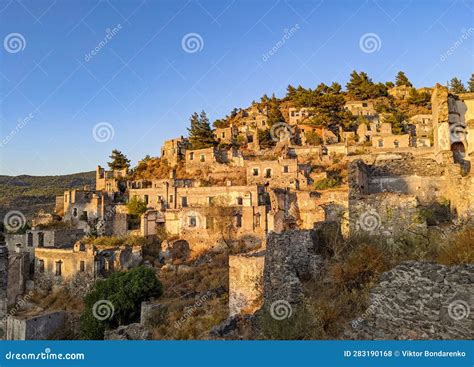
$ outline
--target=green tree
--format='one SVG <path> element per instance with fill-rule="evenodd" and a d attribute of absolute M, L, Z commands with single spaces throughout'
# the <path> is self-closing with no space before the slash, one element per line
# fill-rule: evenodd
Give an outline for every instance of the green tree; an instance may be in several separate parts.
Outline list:
<path fill-rule="evenodd" d="M 81 334 L 84 339 L 98 340 L 103 339 L 105 330 L 114 328 L 134 322 L 140 318 L 140 307 L 142 302 L 148 300 L 152 297 L 158 297 L 162 295 L 163 291 L 162 285 L 156 275 L 154 270 L 144 266 L 140 266 L 125 272 L 118 272 L 111 274 L 106 280 L 98 280 L 84 299 L 85 309 L 81 317 Z M 103 316 L 107 316 L 102 320 Z"/>
<path fill-rule="evenodd" d="M 392 132 L 397 135 L 403 134 L 405 130 L 405 128 L 407 117 L 405 114 L 399 111 L 395 111 L 389 116 L 384 120 L 384 122 L 391 123 L 392 127 Z"/>
<path fill-rule="evenodd" d="M 456 93 L 457 94 L 462 93 L 466 93 L 467 91 L 461 80 L 455 77 L 450 81 L 449 86 L 451 87 L 449 88 L 452 93 Z"/>
<path fill-rule="evenodd" d="M 323 140 L 316 132 L 310 131 L 305 134 L 306 142 L 306 144 L 313 146 L 317 146 L 323 144 Z"/>
<path fill-rule="evenodd" d="M 412 83 L 409 81 L 407 77 L 403 71 L 399 71 L 397 75 L 396 76 L 396 82 L 395 82 L 397 87 L 403 86 L 412 87 Z"/>
<path fill-rule="evenodd" d="M 213 123 L 213 127 L 216 128 L 226 128 L 230 126 L 230 124 L 228 120 L 226 119 L 216 119 Z"/>
<path fill-rule="evenodd" d="M 272 126 L 275 124 L 284 122 L 285 121 L 279 107 L 279 100 L 274 96 L 276 95 L 272 95 L 272 97 L 268 103 L 268 114 L 267 125 Z"/>
<path fill-rule="evenodd" d="M 127 208 L 130 215 L 139 216 L 146 212 L 147 208 L 147 204 L 142 200 L 136 196 L 133 196 L 129 201 L 127 204 Z"/>
<path fill-rule="evenodd" d="M 115 169 L 119 170 L 127 168 L 127 170 L 130 166 L 130 160 L 120 151 L 116 149 L 114 149 L 109 157 L 112 160 L 108 162 L 108 164 L 109 168 L 113 170 Z"/>
<path fill-rule="evenodd" d="M 270 148 L 276 145 L 276 143 L 273 139 L 272 137 L 269 129 L 258 129 L 257 134 L 259 142 L 259 146 L 264 149 Z"/>
<path fill-rule="evenodd" d="M 430 105 L 431 99 L 431 94 L 426 92 L 419 92 L 414 88 L 413 87 L 410 91 L 409 96 L 407 102 L 418 106 L 423 106 L 427 107 Z"/>
<path fill-rule="evenodd" d="M 468 86 L 469 92 L 474 92 L 474 72 L 471 76 L 470 80 L 468 82 Z"/>
<path fill-rule="evenodd" d="M 190 128 L 188 128 L 189 135 L 189 139 L 191 144 L 192 149 L 201 149 L 210 147 L 214 146 L 217 142 L 216 141 L 208 119 L 206 114 L 203 110 L 199 115 L 195 111 L 190 119 Z"/>
<path fill-rule="evenodd" d="M 374 83 L 365 72 L 356 73 L 358 72 L 354 70 L 351 74 L 349 82 L 346 84 L 346 88 L 350 97 L 361 100 L 371 99 L 386 96 L 387 94 L 387 86 L 382 83 Z"/>

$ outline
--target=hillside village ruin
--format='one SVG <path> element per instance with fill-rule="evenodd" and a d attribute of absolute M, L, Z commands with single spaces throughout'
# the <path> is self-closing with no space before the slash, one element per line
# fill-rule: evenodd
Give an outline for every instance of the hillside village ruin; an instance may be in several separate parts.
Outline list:
<path fill-rule="evenodd" d="M 62 312 L 30 314 L 12 313 L 10 309 L 37 287 L 51 281 L 57 286 L 81 277 L 91 282 L 112 272 L 130 269 L 143 262 L 142 247 L 136 244 L 124 244 L 119 246 L 95 245 L 86 240 L 86 235 L 111 236 L 133 235 L 150 238 L 167 234 L 161 245 L 160 260 L 169 267 L 178 267 L 174 261 L 178 252 L 191 259 L 209 251 L 230 250 L 228 274 L 229 316 L 252 314 L 266 303 L 283 299 L 291 303 L 298 302 L 298 277 L 304 272 L 317 272 L 319 258 L 305 247 L 313 232 L 332 227 L 344 238 L 360 231 L 389 239 L 409 230 L 424 233 L 432 223 L 422 213 L 434 204 L 444 205 L 449 217 L 460 221 L 473 219 L 474 198 L 474 93 L 453 94 L 441 85 L 422 90 L 431 93 L 431 112 L 410 116 L 405 132 L 396 133 L 370 100 L 346 101 L 345 110 L 365 120 L 352 131 L 335 131 L 309 123 L 312 108 L 290 107 L 283 111 L 284 122 L 268 127 L 268 107 L 263 103 L 255 103 L 238 113 L 231 125 L 213 129 L 219 145 L 201 149 L 192 149 L 186 136 L 165 141 L 160 152 L 161 160 L 166 160 L 168 169 L 161 177 L 137 177 L 126 169 L 108 170 L 97 166 L 95 188 L 72 189 L 57 197 L 55 213 L 40 213 L 34 218 L 31 229 L 22 234 L 5 234 L 5 245 L 0 246 L 0 316 L 4 339 L 48 339 L 67 317 Z M 268 149 L 261 149 L 258 130 L 268 128 L 276 146 Z M 138 216 L 130 212 L 127 204 L 134 197 L 146 204 L 146 210 Z M 389 90 L 391 98 L 404 99 L 408 88 L 395 87 Z M 31 327 L 42 323 L 41 333 L 33 335 Z M 309 144 L 316 134 L 320 144 Z M 335 177 L 333 167 L 342 167 Z M 291 274 L 291 269 L 299 269 L 299 275 Z M 336 179 L 337 185 L 327 184 Z"/>

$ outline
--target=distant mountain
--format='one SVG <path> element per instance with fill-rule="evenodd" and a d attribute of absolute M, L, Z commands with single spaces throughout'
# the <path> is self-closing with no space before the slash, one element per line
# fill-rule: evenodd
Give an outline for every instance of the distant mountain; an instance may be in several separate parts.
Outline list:
<path fill-rule="evenodd" d="M 17 210 L 23 213 L 27 219 L 31 219 L 35 213 L 42 209 L 49 211 L 53 210 L 55 203 L 55 196 L 63 194 L 65 190 L 73 188 L 81 188 L 88 184 L 92 189 L 95 185 L 95 171 L 67 175 L 49 176 L 30 176 L 26 175 L 14 176 L 4 176 L 0 175 L 0 219 L 3 219 L 6 213 L 12 210 Z"/>

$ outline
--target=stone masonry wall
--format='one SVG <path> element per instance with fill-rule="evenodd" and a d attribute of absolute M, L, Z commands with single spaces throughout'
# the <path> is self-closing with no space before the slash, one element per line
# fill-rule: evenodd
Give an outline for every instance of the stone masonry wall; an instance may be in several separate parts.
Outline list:
<path fill-rule="evenodd" d="M 264 269 L 264 302 L 267 307 L 272 303 L 278 301 L 285 301 L 291 304 L 297 304 L 302 301 L 303 291 L 301 280 L 318 276 L 322 261 L 322 258 L 316 253 L 318 244 L 316 231 L 304 230 L 292 230 L 281 233 L 268 233 L 267 242 L 266 255 Z"/>
<path fill-rule="evenodd" d="M 352 339 L 474 339 L 474 265 L 470 264 L 449 267 L 432 263 L 425 263 L 410 261 L 401 264 L 390 271 L 382 274 L 379 284 L 372 290 L 370 306 L 360 317 L 352 321 L 352 325 L 346 329 L 345 338 Z"/>
<path fill-rule="evenodd" d="M 229 311 L 230 317 L 241 313 L 252 314 L 262 306 L 263 296 L 263 274 L 265 255 L 265 250 L 252 253 L 239 255 L 229 257 Z"/>

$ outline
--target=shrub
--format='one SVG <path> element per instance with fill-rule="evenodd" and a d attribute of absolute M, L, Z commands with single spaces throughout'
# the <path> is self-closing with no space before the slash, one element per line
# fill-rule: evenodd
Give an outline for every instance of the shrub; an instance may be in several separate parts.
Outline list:
<path fill-rule="evenodd" d="M 344 259 L 331 265 L 329 271 L 335 283 L 346 289 L 360 288 L 369 282 L 380 273 L 389 269 L 389 263 L 385 253 L 377 247 L 371 244 L 364 244 L 354 249 L 345 259 Z"/>
<path fill-rule="evenodd" d="M 144 213 L 145 213 L 147 209 L 147 205 L 144 201 L 139 198 L 135 196 L 130 199 L 130 200 L 127 204 L 127 208 L 130 215 L 136 216 L 140 216 Z"/>
<path fill-rule="evenodd" d="M 339 185 L 339 183 L 337 179 L 330 177 L 332 178 L 325 178 L 318 181 L 314 183 L 314 189 L 319 190 L 326 190 L 332 188 L 333 188 Z"/>
<path fill-rule="evenodd" d="M 454 235 L 447 245 L 440 247 L 438 256 L 437 260 L 441 263 L 447 265 L 453 265 L 470 263 L 474 263 L 474 227 L 467 227 L 462 231 Z"/>
<path fill-rule="evenodd" d="M 81 317 L 81 333 L 84 339 L 103 339 L 105 330 L 138 321 L 140 314 L 140 307 L 142 302 L 147 300 L 152 297 L 158 297 L 162 295 L 163 291 L 161 283 L 156 276 L 154 270 L 141 266 L 128 271 L 113 273 L 110 277 L 104 280 L 100 280 L 95 283 L 92 291 L 87 294 L 85 298 L 85 310 Z M 103 307 L 109 316 L 103 320 L 98 320 L 97 315 L 104 316 L 97 310 L 100 310 L 99 304 L 105 304 L 105 302 L 112 306 Z"/>

